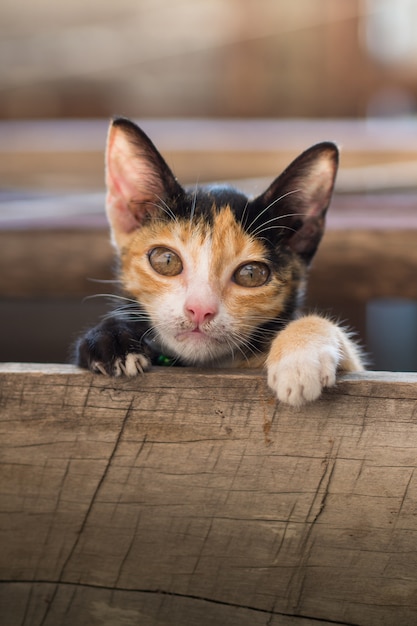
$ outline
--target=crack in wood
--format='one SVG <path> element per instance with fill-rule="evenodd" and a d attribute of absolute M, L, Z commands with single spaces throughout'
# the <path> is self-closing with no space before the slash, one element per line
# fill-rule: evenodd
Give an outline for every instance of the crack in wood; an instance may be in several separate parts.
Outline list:
<path fill-rule="evenodd" d="M 34 580 L 1 580 L 0 584 L 19 585 L 50 585 L 71 587 L 118 592 L 167 596 L 180 599 L 191 600 L 233 608 L 241 609 L 255 613 L 261 613 L 269 616 L 273 618 L 277 616 L 288 617 L 302 621 L 306 620 L 315 621 L 321 624 L 332 624 L 336 626 L 362 626 L 358 623 L 336 620 L 315 616 L 289 612 L 279 611 L 272 609 L 267 609 L 239 603 L 231 602 L 203 596 L 191 594 L 184 594 L 172 591 L 168 591 L 163 589 L 144 589 L 124 587 L 111 587 L 103 585 L 70 581 Z M 53 605 L 54 595 L 49 602 L 49 607 Z"/>
<path fill-rule="evenodd" d="M 98 495 L 105 481 L 122 438 L 133 406 L 133 397 L 130 403 L 126 410 L 119 432 L 105 468 L 99 480 L 79 529 L 77 536 L 61 568 L 57 583 L 50 602 L 48 603 L 43 617 L 38 626 L 44 626 L 53 603 L 59 588 L 59 584 L 62 583 L 66 572 L 77 549 L 79 544 Z M 86 406 L 84 403 L 84 410 Z"/>
<path fill-rule="evenodd" d="M 311 539 L 314 527 L 324 510 L 329 491 L 330 484 L 334 473 L 338 451 L 340 447 L 340 441 L 336 442 L 331 440 L 331 448 L 323 459 L 323 471 L 317 485 L 315 495 L 312 501 L 306 516 L 306 530 L 300 544 L 299 551 L 301 557 L 297 568 L 291 577 L 288 587 L 289 594 L 295 598 L 290 603 L 297 611 L 301 606 L 306 576 L 306 569 L 314 543 Z M 313 519 L 310 518 L 314 515 Z"/>

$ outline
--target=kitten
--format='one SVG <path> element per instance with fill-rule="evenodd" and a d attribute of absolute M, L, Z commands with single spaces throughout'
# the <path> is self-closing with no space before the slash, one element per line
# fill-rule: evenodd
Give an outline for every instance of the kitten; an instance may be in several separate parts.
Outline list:
<path fill-rule="evenodd" d="M 319 143 L 301 154 L 260 196 L 252 200 L 229 186 L 209 186 L 186 190 L 181 186 L 152 142 L 132 121 L 117 117 L 110 126 L 106 154 L 107 215 L 111 226 L 112 240 L 120 259 L 120 278 L 127 295 L 126 304 L 108 316 L 96 327 L 86 333 L 77 344 L 77 363 L 97 373 L 133 376 L 148 369 L 151 365 L 164 363 L 216 367 L 266 367 L 269 385 L 279 400 L 297 406 L 317 398 L 324 387 L 335 385 L 337 370 L 354 371 L 363 369 L 359 349 L 339 326 L 318 315 L 298 316 L 308 269 L 323 234 L 326 213 L 332 194 L 338 163 L 338 151 L 333 143 Z"/>

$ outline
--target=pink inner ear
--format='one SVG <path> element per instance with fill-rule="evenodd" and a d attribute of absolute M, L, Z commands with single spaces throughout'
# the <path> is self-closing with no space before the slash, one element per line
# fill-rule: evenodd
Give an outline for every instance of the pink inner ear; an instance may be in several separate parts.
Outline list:
<path fill-rule="evenodd" d="M 300 255 L 309 263 L 314 255 L 324 232 L 326 212 L 331 199 L 337 167 L 337 161 L 334 157 L 334 150 L 323 150 L 318 156 L 309 162 L 307 167 L 294 179 L 294 186 L 300 190 L 293 195 L 297 200 L 295 207 L 295 216 L 299 217 L 299 221 L 296 232 L 288 237 L 288 245 L 295 252 Z"/>
<path fill-rule="evenodd" d="M 106 154 L 106 174 L 107 196 L 106 203 L 107 213 L 115 238 L 119 235 L 127 234 L 138 228 L 141 219 L 145 211 L 144 205 L 151 199 L 149 192 L 146 188 L 146 179 L 150 176 L 149 168 L 144 160 L 136 152 L 134 147 L 123 129 L 112 126 L 109 132 Z M 142 204 L 143 211 L 139 210 Z"/>
<path fill-rule="evenodd" d="M 329 204 L 331 199 L 336 171 L 334 163 L 325 153 L 321 157 L 311 164 L 309 170 L 305 173 L 300 190 L 301 197 L 303 198 L 304 212 L 301 216 L 306 220 L 311 217 L 318 217 L 324 214 Z"/>

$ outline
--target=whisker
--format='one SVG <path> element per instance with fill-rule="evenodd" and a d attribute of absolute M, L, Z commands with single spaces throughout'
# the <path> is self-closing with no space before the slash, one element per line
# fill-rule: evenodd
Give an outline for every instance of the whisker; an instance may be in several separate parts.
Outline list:
<path fill-rule="evenodd" d="M 277 229 L 288 230 L 294 232 L 298 229 L 283 225 L 267 226 L 269 224 L 283 218 L 289 216 L 282 216 L 282 218 L 280 217 L 271 218 L 271 219 L 259 225 L 257 228 L 252 231 L 251 235 L 258 238 L 260 234 L 268 230 Z"/>
<path fill-rule="evenodd" d="M 139 312 L 122 313 L 118 311 L 112 311 L 107 313 L 103 317 L 105 320 L 114 318 L 121 321 L 137 323 L 135 322 L 149 322 L 148 316 Z"/>
<path fill-rule="evenodd" d="M 269 204 L 258 214 L 255 217 L 252 221 L 247 228 L 248 232 L 256 222 L 261 218 L 263 214 L 269 210 L 274 205 L 290 195 L 297 193 L 301 191 L 300 189 L 295 189 L 297 190 L 290 191 L 282 195 L 275 199 Z M 289 217 L 287 216 L 281 216 L 284 217 Z"/>
<path fill-rule="evenodd" d="M 98 283 L 103 284 L 117 284 L 121 285 L 122 283 L 122 281 L 118 279 L 100 279 L 88 277 L 87 280 L 90 282 Z"/>
<path fill-rule="evenodd" d="M 248 216 L 249 218 L 249 214 L 247 211 L 250 201 L 248 197 L 241 216 L 240 221 L 244 229 L 246 230 L 247 222 Z"/>
<path fill-rule="evenodd" d="M 175 222 L 177 221 L 177 217 L 173 211 L 170 207 L 164 200 L 162 197 L 158 196 L 157 197 L 160 204 L 156 203 L 153 203 L 154 205 L 155 206 L 164 212 Z"/>
<path fill-rule="evenodd" d="M 249 360 L 246 352 L 248 352 L 254 356 L 255 356 L 261 352 L 261 350 L 255 346 L 253 344 L 250 339 L 244 339 L 241 337 L 234 336 L 229 338 L 229 341 L 232 342 L 245 359 L 247 361 Z"/>
<path fill-rule="evenodd" d="M 191 222 L 195 214 L 196 206 L 197 202 L 198 184 L 197 182 L 196 182 L 193 195 L 193 200 L 191 208 L 190 217 L 190 222 Z"/>
<path fill-rule="evenodd" d="M 260 232 L 259 229 L 261 229 L 267 224 L 274 221 L 278 221 L 293 217 L 306 217 L 309 215 L 306 213 L 300 213 L 296 212 L 298 213 L 290 213 L 282 215 L 275 216 L 273 217 L 269 220 L 260 224 L 256 227 L 252 233 L 262 232 L 262 229 Z M 280 228 L 292 230 L 295 232 L 295 230 L 290 227 L 282 225 L 283 226 L 279 225 L 274 228 Z"/>
<path fill-rule="evenodd" d="M 93 294 L 85 297 L 83 300 L 87 300 L 97 298 L 106 298 L 114 300 L 119 300 L 130 303 L 134 304 L 138 307 L 138 303 L 137 300 L 123 296 L 117 295 L 118 294 L 104 293 L 101 293 L 97 294 Z"/>

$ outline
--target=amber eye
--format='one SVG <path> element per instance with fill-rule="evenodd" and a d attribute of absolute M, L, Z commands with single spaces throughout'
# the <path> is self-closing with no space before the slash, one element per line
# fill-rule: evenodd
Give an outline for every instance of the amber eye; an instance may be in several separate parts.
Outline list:
<path fill-rule="evenodd" d="M 166 276 L 175 276 L 181 273 L 183 269 L 182 261 L 178 255 L 170 249 L 163 247 L 156 247 L 150 251 L 148 256 L 150 264 L 155 271 L 160 274 Z"/>
<path fill-rule="evenodd" d="M 240 286 L 249 288 L 262 286 L 266 283 L 270 275 L 270 271 L 267 265 L 261 262 L 251 262 L 239 266 L 234 273 L 233 278 L 236 283 Z"/>

